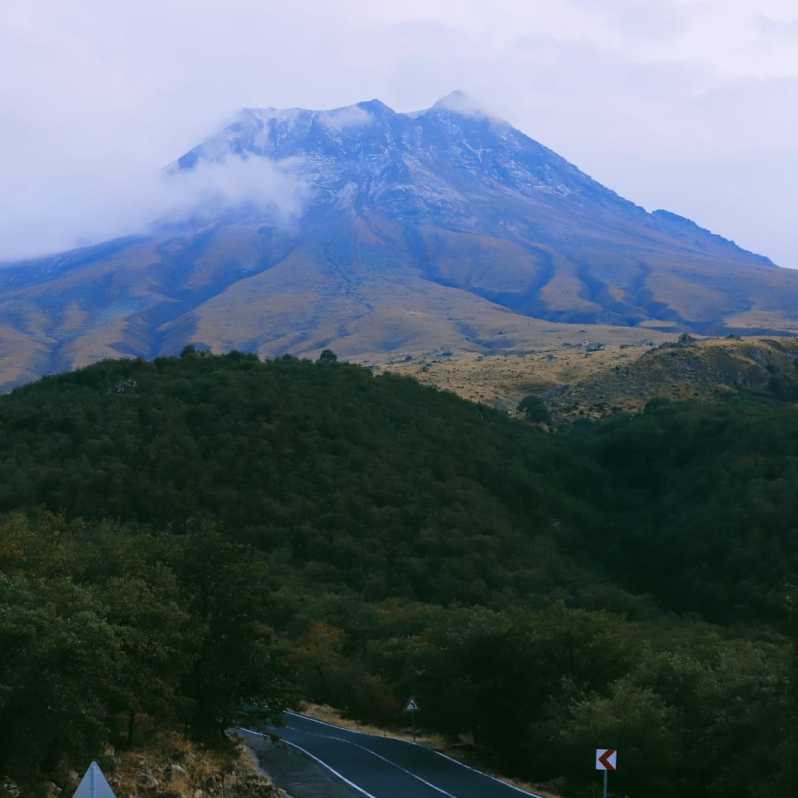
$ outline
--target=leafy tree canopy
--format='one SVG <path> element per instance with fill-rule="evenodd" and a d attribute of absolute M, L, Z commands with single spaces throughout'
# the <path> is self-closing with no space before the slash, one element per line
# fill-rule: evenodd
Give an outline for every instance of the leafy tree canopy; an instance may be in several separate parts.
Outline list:
<path fill-rule="evenodd" d="M 420 722 L 449 734 L 472 732 L 483 760 L 572 794 L 591 794 L 590 750 L 599 744 L 623 746 L 623 767 L 613 782 L 629 796 L 787 796 L 797 758 L 794 584 L 798 584 L 798 413 L 789 402 L 751 399 L 704 403 L 652 402 L 643 413 L 549 433 L 393 374 L 380 376 L 325 356 L 317 364 L 286 357 L 262 364 L 254 355 L 200 356 L 190 349 L 174 359 L 108 361 L 17 390 L 0 400 L 0 672 L 0 774 L 22 780 L 50 776 L 96 753 L 107 739 L 136 741 L 144 717 L 211 739 L 243 713 L 273 713 L 301 697 L 332 703 L 363 719 L 394 723 L 408 694 L 420 698 Z"/>

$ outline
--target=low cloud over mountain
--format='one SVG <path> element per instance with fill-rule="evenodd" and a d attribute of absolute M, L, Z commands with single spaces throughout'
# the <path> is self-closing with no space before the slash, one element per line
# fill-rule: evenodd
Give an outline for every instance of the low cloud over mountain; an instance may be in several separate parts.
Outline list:
<path fill-rule="evenodd" d="M 265 354 L 312 354 L 329 345 L 348 357 L 367 359 L 445 348 L 476 351 L 521 350 L 541 345 L 547 331 L 574 332 L 568 325 L 603 325 L 605 329 L 711 332 L 798 332 L 798 272 L 787 271 L 674 213 L 644 211 L 459 92 L 420 112 L 398 113 L 377 99 L 330 111 L 243 109 L 232 121 L 169 166 L 151 208 L 158 220 L 146 233 L 60 255 L 12 265 L 0 271 L 0 323 L 5 385 L 114 354 L 149 356 L 176 352 L 190 341 L 218 350 L 245 349 Z"/>

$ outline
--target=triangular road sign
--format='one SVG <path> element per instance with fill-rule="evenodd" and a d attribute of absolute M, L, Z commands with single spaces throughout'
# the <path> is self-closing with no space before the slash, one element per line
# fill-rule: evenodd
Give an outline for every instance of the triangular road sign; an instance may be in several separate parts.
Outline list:
<path fill-rule="evenodd" d="M 102 772 L 96 762 L 92 762 L 85 774 L 72 798 L 116 798 L 112 790 Z"/>
<path fill-rule="evenodd" d="M 411 713 L 419 711 L 419 707 L 414 698 L 410 698 L 407 705 L 405 709 L 406 712 L 411 712 Z"/>

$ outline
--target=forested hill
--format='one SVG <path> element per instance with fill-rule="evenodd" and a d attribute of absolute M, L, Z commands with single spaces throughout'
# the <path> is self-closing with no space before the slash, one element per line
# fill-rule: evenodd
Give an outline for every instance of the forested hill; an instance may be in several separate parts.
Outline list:
<path fill-rule="evenodd" d="M 0 399 L 0 511 L 43 506 L 71 517 L 108 518 L 182 531 L 203 518 L 220 523 L 232 538 L 264 550 L 332 585 L 344 585 L 370 600 L 398 596 L 430 601 L 495 603 L 497 592 L 531 601 L 551 598 L 553 590 L 579 603 L 623 601 L 605 577 L 634 592 L 653 594 L 664 609 L 693 610 L 724 622 L 777 617 L 783 612 L 785 592 L 798 577 L 798 543 L 793 532 L 798 513 L 798 412 L 793 405 L 739 400 L 710 404 L 653 402 L 644 414 L 551 435 L 486 408 L 391 374 L 375 377 L 366 369 L 332 361 L 316 364 L 287 357 L 262 363 L 253 355 L 206 356 L 196 353 L 179 358 L 109 361 L 72 373 L 45 379 Z"/>
<path fill-rule="evenodd" d="M 739 398 L 717 403 L 652 403 L 643 414 L 549 433 L 415 382 L 322 358 L 317 364 L 285 357 L 264 363 L 252 355 L 211 356 L 188 349 L 181 358 L 108 361 L 19 389 L 0 401 L 0 645 L 0 774 L 52 776 L 112 740 L 134 739 L 145 718 L 205 735 L 234 719 L 240 706 L 280 708 L 294 695 L 335 704 L 362 718 L 390 722 L 401 716 L 402 699 L 413 693 L 424 707 L 420 722 L 447 733 L 474 732 L 480 754 L 499 766 L 579 797 L 591 784 L 590 751 L 600 743 L 624 749 L 624 767 L 614 783 L 632 798 L 668 796 L 788 796 L 796 750 L 794 587 L 798 578 L 798 412 L 791 403 Z"/>
<path fill-rule="evenodd" d="M 44 506 L 72 517 L 117 519 L 181 531 L 203 518 L 220 523 L 235 540 L 252 544 L 330 585 L 344 585 L 371 600 L 399 596 L 438 601 L 491 602 L 494 591 L 549 596 L 555 581 L 536 548 L 577 527 L 600 524 L 589 501 L 602 493 L 601 476 L 590 461 L 581 461 L 548 436 L 487 409 L 397 376 L 372 377 L 367 369 L 335 363 L 319 364 L 287 358 L 261 363 L 255 355 L 107 362 L 23 388 L 0 400 L 0 432 L 6 444 L 0 468 L 0 511 Z M 576 570 L 569 577 L 575 585 L 585 578 Z"/>

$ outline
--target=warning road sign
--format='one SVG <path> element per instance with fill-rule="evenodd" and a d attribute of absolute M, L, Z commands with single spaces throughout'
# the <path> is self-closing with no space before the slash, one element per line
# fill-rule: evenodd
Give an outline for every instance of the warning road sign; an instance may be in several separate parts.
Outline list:
<path fill-rule="evenodd" d="M 103 774 L 96 762 L 92 762 L 85 774 L 72 798 L 116 798 Z"/>
<path fill-rule="evenodd" d="M 419 707 L 414 698 L 410 698 L 407 705 L 405 709 L 406 712 L 414 713 L 419 711 Z"/>
<path fill-rule="evenodd" d="M 617 771 L 617 750 L 609 748 L 610 749 L 596 749 L 596 770 L 609 771 Z"/>

